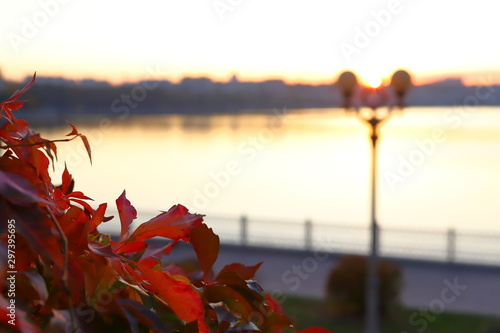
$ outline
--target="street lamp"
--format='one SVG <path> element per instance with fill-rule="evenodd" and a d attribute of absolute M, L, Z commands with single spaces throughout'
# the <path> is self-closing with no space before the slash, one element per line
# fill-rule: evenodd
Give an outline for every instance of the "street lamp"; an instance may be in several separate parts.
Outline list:
<path fill-rule="evenodd" d="M 377 181 L 377 143 L 379 135 L 378 131 L 381 124 L 389 118 L 393 109 L 392 105 L 396 104 L 401 110 L 404 106 L 404 97 L 411 84 L 411 78 L 407 71 L 399 70 L 393 74 L 390 85 L 393 91 L 382 86 L 378 87 L 361 87 L 357 89 L 357 80 L 355 74 L 348 71 L 341 74 L 338 79 L 337 84 L 343 94 L 344 100 L 344 106 L 346 110 L 351 110 L 353 105 L 353 99 L 355 92 L 359 92 L 358 97 L 360 103 L 368 108 L 362 109 L 355 107 L 354 110 L 359 119 L 369 125 L 370 129 L 371 152 L 372 156 L 371 165 L 371 216 L 370 255 L 368 269 L 367 287 L 365 311 L 366 315 L 365 329 L 365 333 L 379 333 L 379 295 L 378 288 L 379 284 L 378 277 L 378 254 L 379 244 L 378 233 L 379 231 L 376 217 Z M 391 103 L 392 95 L 395 95 L 396 103 Z M 387 108 L 381 110 L 384 105 Z"/>

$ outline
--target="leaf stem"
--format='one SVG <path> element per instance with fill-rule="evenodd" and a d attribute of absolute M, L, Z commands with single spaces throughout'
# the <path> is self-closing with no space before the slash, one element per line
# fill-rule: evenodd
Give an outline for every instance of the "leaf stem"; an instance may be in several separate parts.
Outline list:
<path fill-rule="evenodd" d="M 68 276 L 68 261 L 69 253 L 68 240 L 55 216 L 49 208 L 50 207 L 45 207 L 51 219 L 54 223 L 59 233 L 60 233 L 63 244 L 63 256 L 64 254 L 63 263 L 63 276 L 62 278 L 65 291 L 68 297 L 68 304 L 70 312 L 71 326 L 73 329 L 76 328 L 76 316 L 71 298 Z"/>

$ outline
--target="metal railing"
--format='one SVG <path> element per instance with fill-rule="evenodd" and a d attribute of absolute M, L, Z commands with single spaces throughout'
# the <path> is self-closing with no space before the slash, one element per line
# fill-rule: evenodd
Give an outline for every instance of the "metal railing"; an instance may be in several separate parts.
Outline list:
<path fill-rule="evenodd" d="M 215 233 L 219 235 L 222 243 L 246 246 L 259 246 L 306 250 L 367 255 L 369 250 L 369 227 L 344 224 L 336 224 L 314 223 L 309 220 L 302 222 L 288 222 L 258 219 L 250 219 L 246 216 L 235 218 L 206 216 L 205 220 L 208 226 L 213 228 Z M 461 263 L 469 263 L 500 266 L 500 233 L 496 234 L 466 233 L 451 229 L 440 231 L 420 229 L 410 229 L 381 227 L 379 232 L 380 242 L 380 254 L 385 257 L 417 259 Z"/>

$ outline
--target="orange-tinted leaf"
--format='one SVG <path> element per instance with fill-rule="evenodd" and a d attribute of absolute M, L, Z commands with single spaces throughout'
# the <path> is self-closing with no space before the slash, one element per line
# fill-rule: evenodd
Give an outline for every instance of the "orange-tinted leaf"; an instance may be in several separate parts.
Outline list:
<path fill-rule="evenodd" d="M 176 241 L 181 239 L 187 241 L 189 240 L 189 234 L 194 227 L 202 223 L 203 215 L 193 214 L 188 212 L 187 208 L 181 205 L 175 205 L 168 211 L 163 213 L 140 225 L 133 233 L 130 237 L 128 241 L 143 241 L 155 237 L 164 237 Z"/>
<path fill-rule="evenodd" d="M 216 260 L 217 259 L 220 247 L 220 241 L 218 236 L 214 234 L 213 230 L 202 223 L 194 228 L 191 232 L 190 237 L 190 241 L 192 244 L 203 272 L 205 281 L 213 278 L 213 272 L 212 267 Z"/>
<path fill-rule="evenodd" d="M 103 203 L 95 210 L 93 215 L 89 222 L 89 232 L 91 232 L 95 230 L 97 226 L 101 224 L 102 223 L 104 219 L 104 215 L 107 208 L 107 203 Z"/>
<path fill-rule="evenodd" d="M 128 238 L 130 233 L 130 226 L 133 220 L 137 218 L 137 213 L 136 209 L 132 206 L 130 202 L 126 197 L 126 191 L 124 190 L 120 196 L 116 201 L 118 211 L 121 224 L 121 231 L 119 239 L 119 242 L 121 242 Z"/>
<path fill-rule="evenodd" d="M 86 136 L 84 135 L 80 135 L 80 136 L 88 154 L 90 161 L 91 165 L 92 163 L 91 148 L 88 140 Z"/>
<path fill-rule="evenodd" d="M 175 314 L 182 320 L 189 322 L 204 318 L 204 308 L 200 297 L 193 287 L 181 281 L 178 281 L 172 278 L 169 274 L 147 268 L 148 267 L 138 266 L 145 279 L 150 283 L 145 285 L 145 287 L 155 294 L 162 300 L 169 305 Z"/>
<path fill-rule="evenodd" d="M 251 279 L 253 278 L 257 270 L 259 269 L 263 262 L 261 262 L 253 266 L 246 266 L 242 264 L 238 263 L 229 264 L 222 268 L 219 274 L 219 275 L 223 275 L 226 272 L 233 272 L 237 273 L 240 277 L 246 280 Z"/>

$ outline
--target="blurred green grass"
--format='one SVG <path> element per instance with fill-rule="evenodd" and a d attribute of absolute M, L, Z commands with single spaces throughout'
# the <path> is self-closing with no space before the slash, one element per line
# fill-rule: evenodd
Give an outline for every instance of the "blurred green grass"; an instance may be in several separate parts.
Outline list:
<path fill-rule="evenodd" d="M 495 317 L 475 315 L 451 313 L 444 313 L 433 315 L 434 321 L 425 320 L 426 324 L 424 329 L 423 316 L 414 317 L 415 320 L 411 326 L 410 320 L 410 316 L 419 309 L 409 309 L 399 308 L 394 310 L 390 317 L 381 322 L 381 333 L 468 333 L 500 333 L 500 317 Z M 297 330 L 309 327 L 322 327 L 328 329 L 334 333 L 364 333 L 364 328 L 363 320 L 359 318 L 335 318 L 332 314 L 331 306 L 326 300 L 322 300 L 302 298 L 292 296 L 288 296 L 282 304 L 285 313 L 293 319 L 295 327 Z"/>

